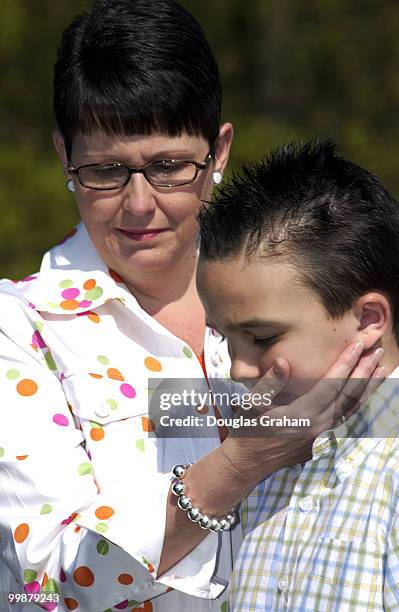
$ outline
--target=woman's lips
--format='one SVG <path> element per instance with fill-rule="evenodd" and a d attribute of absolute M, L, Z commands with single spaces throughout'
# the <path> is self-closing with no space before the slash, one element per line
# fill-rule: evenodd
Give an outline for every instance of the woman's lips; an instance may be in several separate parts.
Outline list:
<path fill-rule="evenodd" d="M 150 240 L 167 230 L 165 229 L 145 229 L 141 230 L 137 229 L 127 230 L 118 228 L 118 232 L 131 239 L 137 241 L 145 241 Z"/>

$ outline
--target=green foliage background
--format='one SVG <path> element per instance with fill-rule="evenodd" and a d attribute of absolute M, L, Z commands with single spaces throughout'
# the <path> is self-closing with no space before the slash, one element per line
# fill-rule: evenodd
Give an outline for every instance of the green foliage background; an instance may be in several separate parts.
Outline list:
<path fill-rule="evenodd" d="M 343 153 L 380 175 L 394 195 L 399 193 L 399 3 L 393 0 L 224 0 L 181 0 L 202 24 L 220 62 L 225 94 L 224 119 L 234 122 L 236 134 L 230 170 L 247 160 L 261 157 L 279 142 L 333 135 Z M 52 148 L 52 68 L 60 35 L 73 16 L 88 6 L 86 0 L 2 0 L 0 15 L 0 276 L 19 278 L 36 269 L 43 251 L 59 240 L 78 219 L 72 196 L 65 191 L 63 176 Z"/>

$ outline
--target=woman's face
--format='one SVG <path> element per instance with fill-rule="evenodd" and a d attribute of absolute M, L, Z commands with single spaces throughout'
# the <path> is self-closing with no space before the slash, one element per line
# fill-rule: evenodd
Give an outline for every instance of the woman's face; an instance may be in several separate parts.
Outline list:
<path fill-rule="evenodd" d="M 223 171 L 226 164 L 232 137 L 232 125 L 223 124 L 216 147 L 216 159 L 208 164 L 207 168 L 199 171 L 196 180 L 188 185 L 172 188 L 155 187 L 148 182 L 143 174 L 132 174 L 126 186 L 110 191 L 100 191 L 83 187 L 74 175 L 75 194 L 81 217 L 98 252 L 106 264 L 127 280 L 137 272 L 166 270 L 184 258 L 191 257 L 195 251 L 198 228 L 195 217 L 202 200 L 209 200 L 213 186 L 212 173 L 216 170 Z M 108 135 L 100 132 L 89 136 L 79 133 L 73 139 L 70 163 L 76 168 L 82 165 L 100 163 L 119 162 L 130 167 L 140 167 L 150 162 L 168 159 L 205 161 L 210 149 L 209 144 L 203 137 L 191 136 L 185 133 L 176 137 L 158 134 L 125 136 L 121 135 Z M 55 134 L 55 144 L 65 169 L 68 165 L 62 136 Z"/>

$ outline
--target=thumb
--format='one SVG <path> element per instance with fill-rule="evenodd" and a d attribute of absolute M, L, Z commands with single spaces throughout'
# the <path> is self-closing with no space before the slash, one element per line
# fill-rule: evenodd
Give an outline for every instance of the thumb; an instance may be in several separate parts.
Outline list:
<path fill-rule="evenodd" d="M 290 366 L 287 360 L 279 357 L 274 360 L 272 365 L 251 390 L 251 395 L 256 393 L 263 394 L 269 394 L 272 399 L 280 393 L 286 386 L 290 378 L 291 371 Z"/>

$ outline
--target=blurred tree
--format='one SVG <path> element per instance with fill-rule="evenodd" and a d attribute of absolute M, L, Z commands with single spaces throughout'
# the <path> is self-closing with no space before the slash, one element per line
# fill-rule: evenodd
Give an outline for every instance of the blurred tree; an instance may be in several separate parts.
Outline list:
<path fill-rule="evenodd" d="M 244 161 L 262 156 L 280 142 L 333 135 L 344 154 L 379 174 L 393 192 L 399 193 L 399 175 L 397 168 L 399 141 L 399 78 L 397 69 L 399 56 L 399 4 L 392 0 L 268 0 L 181 0 L 203 25 L 220 64 L 225 94 L 224 119 L 234 121 L 236 136 L 230 168 L 236 167 Z M 0 183 L 0 275 L 21 276 L 37 268 L 42 251 L 58 240 L 78 218 L 72 198 L 63 188 L 64 178 L 52 151 L 51 132 L 53 125 L 51 106 L 52 68 L 61 31 L 89 2 L 85 0 L 70 0 L 66 3 L 52 0 L 2 0 L 0 19 L 0 66 L 3 82 L 0 98 L 0 163 L 2 169 Z"/>

